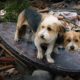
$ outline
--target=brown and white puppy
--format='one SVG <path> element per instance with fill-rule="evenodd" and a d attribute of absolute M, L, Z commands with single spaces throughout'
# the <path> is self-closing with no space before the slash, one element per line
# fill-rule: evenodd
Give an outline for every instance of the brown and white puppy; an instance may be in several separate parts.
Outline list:
<path fill-rule="evenodd" d="M 37 29 L 37 26 L 38 28 L 40 21 L 41 23 L 42 18 L 41 14 L 40 14 L 36 11 L 33 9 L 29 7 L 29 8 L 26 9 L 21 12 L 18 17 L 16 29 L 14 40 L 17 41 L 19 41 L 19 39 L 24 37 L 24 35 L 26 39 L 30 41 L 32 39 L 33 31 L 35 33 Z M 25 35 L 26 33 L 26 37 Z"/>
<path fill-rule="evenodd" d="M 74 51 L 79 50 L 80 46 L 80 33 L 78 32 L 72 31 L 68 31 L 70 32 L 65 32 L 64 37 L 64 48 L 70 51 Z"/>
<path fill-rule="evenodd" d="M 55 42 L 58 36 L 58 34 L 59 34 L 63 33 L 60 31 L 63 31 L 63 28 L 61 22 L 57 19 L 59 18 L 55 17 L 52 15 L 44 13 L 45 14 L 40 14 L 35 11 L 34 10 L 29 8 L 29 9 L 24 10 L 19 14 L 17 24 L 15 35 L 14 40 L 17 41 L 22 37 L 23 37 L 25 33 L 28 35 L 29 42 L 30 40 L 29 36 L 30 37 L 31 37 L 30 33 L 32 32 L 28 33 L 28 31 L 25 31 L 29 29 L 27 28 L 31 28 L 35 35 L 34 40 L 35 45 L 38 51 L 37 56 L 37 58 L 42 59 L 43 57 L 43 53 L 42 49 L 40 45 L 45 43 L 48 44 L 47 49 L 45 53 L 47 60 L 49 63 L 53 63 L 55 61 L 51 58 L 51 54 L 55 44 Z"/>
<path fill-rule="evenodd" d="M 63 29 L 61 22 L 59 21 L 57 17 L 54 16 L 49 14 L 50 15 L 48 15 L 44 18 L 45 19 L 41 21 L 43 22 L 41 22 L 37 31 L 35 35 L 35 37 L 34 42 L 36 47 L 38 51 L 37 56 L 38 59 L 42 59 L 43 57 L 43 53 L 42 49 L 40 45 L 44 43 L 48 44 L 47 49 L 45 53 L 47 61 L 50 63 L 54 63 L 54 61 L 51 57 L 51 54 L 53 50 L 56 40 L 58 36 L 59 33 L 60 35 L 60 33 Z"/>

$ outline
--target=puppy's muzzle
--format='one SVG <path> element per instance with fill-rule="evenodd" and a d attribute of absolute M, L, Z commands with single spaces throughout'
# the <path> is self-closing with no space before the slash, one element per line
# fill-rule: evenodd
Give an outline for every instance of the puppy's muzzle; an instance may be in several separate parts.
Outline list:
<path fill-rule="evenodd" d="M 76 48 L 74 46 L 70 46 L 70 50 L 74 51 L 73 50 Z"/>
<path fill-rule="evenodd" d="M 43 34 L 42 36 L 41 34 L 40 38 L 43 39 L 45 39 Z"/>

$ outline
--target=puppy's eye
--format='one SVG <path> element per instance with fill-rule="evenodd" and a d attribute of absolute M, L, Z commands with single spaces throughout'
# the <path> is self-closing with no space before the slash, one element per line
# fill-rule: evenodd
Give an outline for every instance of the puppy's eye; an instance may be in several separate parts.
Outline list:
<path fill-rule="evenodd" d="M 49 31 L 53 30 L 49 27 L 46 29 Z"/>
<path fill-rule="evenodd" d="M 41 27 L 44 28 L 44 26 Z"/>
<path fill-rule="evenodd" d="M 67 39 L 67 42 L 71 42 L 71 40 L 69 39 Z"/>
<path fill-rule="evenodd" d="M 75 39 L 75 42 L 78 42 L 78 39 Z"/>

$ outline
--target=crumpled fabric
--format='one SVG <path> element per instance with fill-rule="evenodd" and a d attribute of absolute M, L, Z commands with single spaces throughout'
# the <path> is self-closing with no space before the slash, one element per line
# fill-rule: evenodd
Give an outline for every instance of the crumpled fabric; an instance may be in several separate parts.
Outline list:
<path fill-rule="evenodd" d="M 54 11 L 56 12 L 50 11 L 49 13 L 54 15 L 58 17 L 59 16 L 63 16 L 66 20 L 70 20 L 72 22 L 70 23 L 65 22 L 67 23 L 64 25 L 64 26 L 66 30 L 80 30 L 80 20 L 76 17 L 78 16 L 77 12 L 73 11 L 72 12 L 70 11 Z M 74 23 L 74 24 L 73 25 L 73 23 Z"/>

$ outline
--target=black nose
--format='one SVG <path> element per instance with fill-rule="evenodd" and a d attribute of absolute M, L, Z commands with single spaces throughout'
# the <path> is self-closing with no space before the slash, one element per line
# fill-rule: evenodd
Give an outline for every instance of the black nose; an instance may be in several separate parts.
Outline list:
<path fill-rule="evenodd" d="M 44 35 L 39 36 L 43 39 L 44 39 Z"/>
<path fill-rule="evenodd" d="M 71 46 L 70 49 L 73 50 L 74 50 L 74 46 Z"/>

